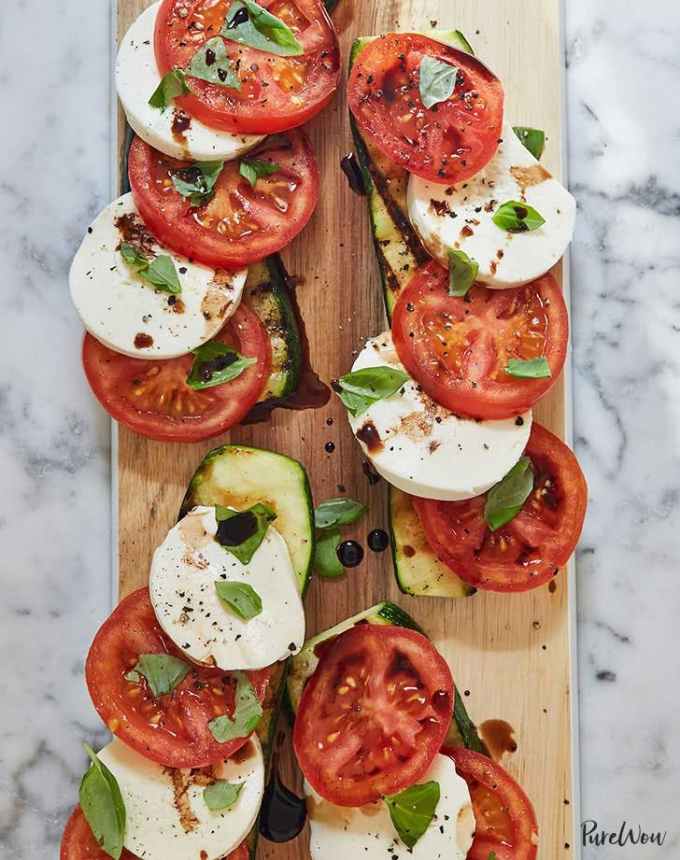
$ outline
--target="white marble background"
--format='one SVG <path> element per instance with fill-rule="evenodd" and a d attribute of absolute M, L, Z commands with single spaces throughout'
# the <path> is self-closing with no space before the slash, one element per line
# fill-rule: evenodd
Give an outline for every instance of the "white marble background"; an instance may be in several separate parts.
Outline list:
<path fill-rule="evenodd" d="M 680 432 L 680 263 L 680 7 L 672 0 L 566 0 L 570 171 L 581 214 L 573 255 L 576 444 L 590 483 L 591 507 L 579 560 L 582 779 L 584 816 L 613 831 L 625 820 L 648 831 L 669 831 L 664 847 L 587 848 L 584 858 L 677 858 L 680 854 L 680 719 L 680 649 L 675 645 L 680 622 Z M 2 361 L 0 365 L 0 472 L 5 489 L 0 501 L 2 599 L 0 603 L 0 856 L 9 860 L 46 860 L 53 857 L 85 763 L 79 741 L 101 731 L 82 681 L 83 655 L 110 602 L 109 426 L 89 395 L 79 365 L 80 326 L 64 292 L 68 264 L 84 226 L 108 199 L 110 128 L 110 0 L 5 0 L 0 18 L 0 113 L 4 130 L 0 171 L 0 270 L 3 278 Z M 559 856 L 548 847 L 543 860 Z"/>

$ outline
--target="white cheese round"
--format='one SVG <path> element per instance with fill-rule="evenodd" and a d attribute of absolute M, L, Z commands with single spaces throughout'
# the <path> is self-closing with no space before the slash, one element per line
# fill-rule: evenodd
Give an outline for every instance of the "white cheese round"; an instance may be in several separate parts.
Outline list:
<path fill-rule="evenodd" d="M 87 330 L 106 346 L 120 353 L 138 358 L 167 359 L 184 355 L 215 336 L 238 307 L 247 278 L 247 269 L 231 272 L 219 271 L 191 262 L 159 245 L 144 225 L 136 209 L 132 194 L 125 194 L 108 206 L 91 225 L 72 263 L 69 279 L 72 300 Z M 173 296 L 144 282 L 123 259 L 119 249 L 132 225 L 137 240 L 141 236 L 144 249 L 155 256 L 166 255 L 172 258 L 181 286 L 181 293 Z"/>
<path fill-rule="evenodd" d="M 128 121 L 135 133 L 154 148 L 173 158 L 195 161 L 233 160 L 244 154 L 265 138 L 260 136 L 232 133 L 211 128 L 170 105 L 164 111 L 147 103 L 161 81 L 154 54 L 154 32 L 156 17 L 160 3 L 156 3 L 143 12 L 131 26 L 121 43 L 116 62 L 115 75 L 117 91 Z M 177 125 L 184 127 L 188 122 L 188 126 L 181 131 Z"/>
<path fill-rule="evenodd" d="M 115 739 L 99 753 L 99 758 L 116 778 L 125 804 L 127 821 L 124 847 L 137 857 L 146 860 L 186 860 L 192 858 L 207 860 L 219 860 L 239 846 L 255 824 L 260 808 L 265 786 L 265 769 L 260 741 L 254 734 L 235 758 L 210 768 L 187 770 L 173 770 L 151 761 Z M 233 807 L 220 811 L 210 811 L 203 797 L 205 787 L 218 779 L 244 785 Z"/>
<path fill-rule="evenodd" d="M 392 485 L 409 494 L 425 498 L 447 501 L 463 500 L 481 495 L 502 479 L 519 460 L 527 444 L 532 424 L 532 412 L 528 411 L 518 418 L 482 421 L 460 418 L 433 401 L 414 380 L 409 380 L 396 394 L 376 402 L 357 418 L 348 413 L 352 430 L 377 471 Z M 369 341 L 356 360 L 352 370 L 378 366 L 387 366 L 404 371 L 389 331 Z"/>
<path fill-rule="evenodd" d="M 263 541 L 248 564 L 244 565 L 214 539 L 218 528 L 214 507 L 197 507 L 184 517 L 170 532 L 155 552 L 152 560 L 149 586 L 151 599 L 158 621 L 165 632 L 182 651 L 195 662 L 228 670 L 252 670 L 266 667 L 300 651 L 305 639 L 305 616 L 295 573 L 286 542 L 274 526 L 270 526 Z M 249 620 L 243 620 L 220 600 L 214 583 L 224 581 L 250 584 L 262 600 L 262 613 Z"/>
<path fill-rule="evenodd" d="M 428 182 L 416 176 L 410 176 L 408 188 L 408 211 L 411 222 L 429 253 L 445 267 L 449 267 L 448 252 L 458 248 L 479 263 L 478 280 L 492 288 L 512 288 L 531 282 L 546 273 L 561 259 L 573 237 L 576 209 L 576 200 L 531 154 L 516 136 L 511 126 L 506 124 L 503 132 L 504 136 L 495 156 L 483 170 L 465 182 L 449 187 Z M 520 233 L 508 233 L 497 226 L 491 219 L 501 204 L 511 201 L 524 202 L 538 211 L 546 223 L 536 230 Z"/>
<path fill-rule="evenodd" d="M 358 808 L 336 806 L 316 796 L 306 783 L 305 787 L 310 825 L 310 852 L 312 860 L 329 860 L 333 858 L 365 858 L 371 860 L 465 860 L 472 844 L 475 830 L 475 821 L 468 787 L 464 779 L 457 774 L 454 763 L 448 756 L 438 754 L 430 770 L 420 783 L 435 781 L 440 785 L 440 798 L 433 821 L 411 851 L 402 843 L 392 822 L 388 808 L 383 801 Z"/>

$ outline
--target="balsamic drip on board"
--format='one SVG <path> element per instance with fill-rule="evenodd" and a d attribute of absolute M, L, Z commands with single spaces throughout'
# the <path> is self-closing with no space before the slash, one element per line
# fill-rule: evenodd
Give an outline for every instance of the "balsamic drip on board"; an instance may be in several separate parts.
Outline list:
<path fill-rule="evenodd" d="M 278 764 L 275 760 L 269 783 L 265 791 L 261 808 L 259 824 L 260 834 L 266 839 L 275 843 L 285 843 L 297 837 L 302 830 L 306 821 L 307 813 L 305 799 L 298 796 L 282 783 L 280 776 Z"/>

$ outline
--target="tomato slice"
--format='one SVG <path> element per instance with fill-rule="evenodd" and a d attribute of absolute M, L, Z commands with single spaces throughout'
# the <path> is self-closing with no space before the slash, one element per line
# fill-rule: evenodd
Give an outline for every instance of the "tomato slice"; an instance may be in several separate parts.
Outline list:
<path fill-rule="evenodd" d="M 223 40 L 229 59 L 241 82 L 240 89 L 216 85 L 194 77 L 186 77 L 191 94 L 175 99 L 176 105 L 191 116 L 213 128 L 232 132 L 267 134 L 298 127 L 320 112 L 331 100 L 338 86 L 340 74 L 340 52 L 336 32 L 321 0 L 259 0 L 259 4 L 281 20 L 293 31 L 304 52 L 301 56 L 279 56 L 228 40 Z M 220 34 L 233 0 L 164 0 L 159 10 L 155 31 L 155 53 L 161 76 L 175 68 L 186 68 L 195 54 L 206 41 Z"/>
<path fill-rule="evenodd" d="M 315 672 L 305 688 L 295 721 L 293 743 L 299 764 L 310 785 L 322 797 L 340 806 L 360 806 L 398 792 L 413 784 L 426 773 L 439 749 L 450 725 L 453 703 L 453 681 L 447 664 L 427 638 L 418 632 L 394 626 L 358 625 L 339 636 L 322 656 Z"/>
<path fill-rule="evenodd" d="M 257 363 L 247 368 L 235 379 L 225 384 L 198 391 L 185 384 L 193 362 L 193 355 L 167 360 L 145 360 L 132 358 L 112 351 L 87 334 L 83 344 L 83 362 L 86 375 L 95 396 L 113 418 L 139 434 L 158 441 L 191 442 L 210 438 L 219 435 L 240 422 L 256 403 L 266 384 L 271 369 L 271 345 L 267 334 L 258 317 L 243 302 L 215 339 L 231 345 L 244 356 L 257 358 Z"/>
<path fill-rule="evenodd" d="M 362 50 L 351 72 L 348 87 L 349 106 L 363 134 L 390 160 L 408 171 L 434 183 L 452 184 L 464 181 L 483 169 L 496 152 L 502 132 L 504 97 L 502 84 L 488 69 L 472 56 L 422 35 L 412 34 L 391 34 L 375 40 Z M 450 99 L 427 108 L 420 97 L 420 66 L 426 56 L 458 68 L 456 88 Z"/>
<path fill-rule="evenodd" d="M 458 773 L 468 783 L 476 822 L 476 833 L 472 848 L 468 854 L 468 860 L 488 860 L 489 854 L 495 851 L 499 860 L 533 860 L 537 857 L 538 831 L 536 817 L 532 804 L 522 789 L 502 767 L 485 756 L 462 747 L 441 750 L 453 760 Z"/>
<path fill-rule="evenodd" d="M 155 698 L 143 677 L 140 682 L 130 682 L 125 677 L 135 666 L 141 654 L 171 654 L 189 662 L 162 631 L 156 619 L 146 586 L 131 594 L 123 600 L 99 630 L 89 651 L 85 669 L 87 685 L 96 710 L 113 734 L 145 757 L 171 768 L 204 767 L 227 759 L 246 743 L 247 737 L 218 744 L 207 725 L 219 714 L 233 715 L 237 677 L 231 673 L 195 665 L 181 683 L 169 694 Z M 247 673 L 259 698 L 263 701 L 270 675 L 270 669 Z"/>
<path fill-rule="evenodd" d="M 449 272 L 436 263 L 431 261 L 419 269 L 401 295 L 394 309 L 392 328 L 395 346 L 402 362 L 410 374 L 434 400 L 457 414 L 480 419 L 505 419 L 526 411 L 550 390 L 562 371 L 566 359 L 569 327 L 567 308 L 560 288 L 553 276 L 549 274 L 523 287 L 504 290 L 493 290 L 475 284 L 464 298 L 448 296 Z M 509 360 L 529 360 L 545 356 L 552 376 L 538 379 L 515 377 L 506 372 Z"/>
<path fill-rule="evenodd" d="M 441 561 L 467 582 L 479 589 L 503 592 L 518 592 L 531 590 L 547 583 L 570 558 L 580 537 L 587 507 L 587 483 L 575 455 L 561 440 L 540 425 L 534 423 L 525 453 L 531 459 L 534 469 L 534 488 L 519 514 L 507 524 L 494 532 L 490 531 L 484 519 L 485 495 L 463 502 L 442 502 L 414 497 L 412 501 L 422 524 L 429 544 Z"/>
<path fill-rule="evenodd" d="M 191 163 L 178 161 L 163 155 L 138 138 L 133 141 L 128 160 L 129 178 L 136 205 L 144 221 L 162 244 L 191 259 L 217 269 L 242 267 L 276 253 L 291 242 L 305 226 L 316 208 L 319 195 L 319 172 L 310 144 L 302 132 L 297 131 L 271 138 L 247 157 L 278 165 L 276 173 L 258 179 L 254 189 L 240 174 L 238 161 L 227 162 L 218 179 L 213 197 L 205 204 L 195 208 L 174 187 L 172 175 L 191 180 L 196 170 Z"/>

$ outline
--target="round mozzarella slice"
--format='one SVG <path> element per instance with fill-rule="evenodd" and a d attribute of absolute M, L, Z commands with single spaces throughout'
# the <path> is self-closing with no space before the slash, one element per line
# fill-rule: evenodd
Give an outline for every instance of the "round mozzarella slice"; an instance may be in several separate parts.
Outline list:
<path fill-rule="evenodd" d="M 336 806 L 316 796 L 306 783 L 305 787 L 310 824 L 310 852 L 312 860 L 328 860 L 332 858 L 365 858 L 369 860 L 421 860 L 465 860 L 474 838 L 475 822 L 468 785 L 457 773 L 453 761 L 446 756 L 438 754 L 429 772 L 420 782 L 436 781 L 440 788 L 440 799 L 431 824 L 412 849 L 408 849 L 400 840 L 385 803 L 381 802 L 358 808 Z"/>
<path fill-rule="evenodd" d="M 391 484 L 410 495 L 445 501 L 463 500 L 481 495 L 502 479 L 518 461 L 528 441 L 532 420 L 531 410 L 516 419 L 480 421 L 460 418 L 436 403 L 413 380 L 409 380 L 396 394 L 378 401 L 357 417 L 348 414 L 352 429 L 367 456 L 381 475 Z M 380 366 L 387 366 L 404 371 L 393 344 L 391 332 L 368 341 L 351 370 Z"/>
<path fill-rule="evenodd" d="M 234 272 L 216 271 L 188 260 L 160 246 L 144 225 L 136 209 L 132 194 L 126 194 L 116 200 L 101 213 L 90 227 L 72 263 L 69 280 L 72 300 L 87 330 L 106 346 L 120 353 L 138 358 L 167 359 L 184 355 L 215 336 L 239 305 L 247 277 L 247 268 Z M 145 283 L 122 258 L 119 248 L 124 241 L 143 248 L 149 258 L 167 254 L 172 260 L 181 285 L 181 294 L 173 295 Z"/>
<path fill-rule="evenodd" d="M 504 137 L 494 157 L 484 170 L 466 182 L 450 187 L 430 183 L 411 175 L 408 188 L 408 213 L 413 226 L 430 254 L 447 268 L 449 250 L 460 249 L 479 263 L 478 280 L 491 288 L 512 288 L 531 282 L 549 271 L 563 256 L 573 236 L 576 210 L 575 199 L 531 154 L 518 139 L 511 126 L 505 124 Z M 508 233 L 493 223 L 493 215 L 502 204 L 511 201 L 524 202 L 538 211 L 547 222 L 539 229 L 522 233 Z"/>
<path fill-rule="evenodd" d="M 247 670 L 264 668 L 299 651 L 305 639 L 305 617 L 296 577 L 286 542 L 273 526 L 269 527 L 263 541 L 248 564 L 244 565 L 215 539 L 218 527 L 214 507 L 197 507 L 184 517 L 168 534 L 153 556 L 149 584 L 151 600 L 160 625 L 177 646 L 196 662 L 229 670 Z M 262 600 L 262 612 L 249 620 L 243 620 L 218 597 L 216 586 L 220 582 L 248 583 Z"/>
<path fill-rule="evenodd" d="M 188 770 L 173 770 L 151 761 L 115 739 L 99 753 L 99 758 L 117 780 L 126 808 L 125 848 L 137 857 L 147 860 L 185 860 L 189 858 L 217 860 L 226 856 L 242 842 L 256 822 L 264 792 L 265 769 L 260 741 L 254 735 L 235 757 L 211 768 Z M 223 780 L 243 786 L 233 806 L 222 811 L 210 811 L 203 797 L 204 788 L 217 780 Z"/>
<path fill-rule="evenodd" d="M 163 110 L 153 107 L 148 103 L 161 81 L 154 53 L 154 32 L 156 17 L 160 3 L 156 3 L 141 14 L 132 25 L 123 39 L 118 54 L 115 71 L 117 91 L 130 126 L 143 140 L 156 149 L 173 158 L 196 161 L 216 161 L 233 160 L 244 154 L 265 138 L 261 136 L 243 135 L 212 129 L 171 106 Z"/>

